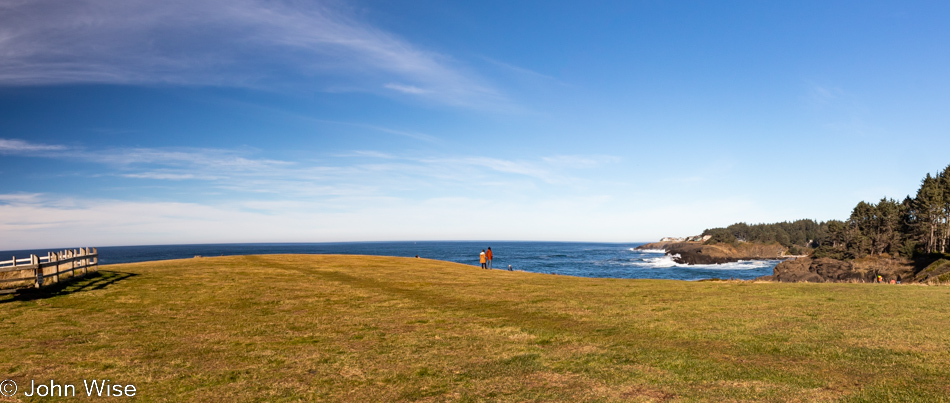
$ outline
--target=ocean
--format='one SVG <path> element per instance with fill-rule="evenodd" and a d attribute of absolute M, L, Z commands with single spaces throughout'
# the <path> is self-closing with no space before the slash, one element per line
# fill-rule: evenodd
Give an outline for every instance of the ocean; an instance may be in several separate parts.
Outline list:
<path fill-rule="evenodd" d="M 716 278 L 727 279 L 750 279 L 770 274 L 779 260 L 743 261 L 717 265 L 685 265 L 676 263 L 661 250 L 635 250 L 641 243 L 519 242 L 432 241 L 411 242 L 297 243 L 213 244 L 131 246 L 98 247 L 101 265 L 158 260 L 190 258 L 199 255 L 204 257 L 253 254 L 351 254 L 420 257 L 480 266 L 478 256 L 481 250 L 491 247 L 494 253 L 494 269 L 507 269 L 510 264 L 514 270 L 584 277 L 693 280 Z M 12 256 L 19 258 L 28 257 L 30 253 L 44 256 L 55 249 L 0 251 L 0 260 L 5 260 Z"/>

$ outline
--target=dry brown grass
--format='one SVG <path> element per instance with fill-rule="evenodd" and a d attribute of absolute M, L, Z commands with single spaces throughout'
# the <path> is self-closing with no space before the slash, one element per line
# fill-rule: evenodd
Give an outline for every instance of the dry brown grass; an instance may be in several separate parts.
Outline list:
<path fill-rule="evenodd" d="M 40 295 L 0 299 L 0 378 L 75 383 L 98 377 L 137 385 L 141 400 L 174 401 L 644 401 L 945 401 L 950 383 L 950 287 L 900 286 L 869 284 L 797 284 L 593 279 L 500 271 L 424 259 L 317 255 L 211 257 L 207 258 L 104 266 L 101 275 Z"/>

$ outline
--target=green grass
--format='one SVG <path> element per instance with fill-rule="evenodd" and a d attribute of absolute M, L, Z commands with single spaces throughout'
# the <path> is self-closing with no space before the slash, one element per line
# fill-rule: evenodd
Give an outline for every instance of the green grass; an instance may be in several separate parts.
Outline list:
<path fill-rule="evenodd" d="M 724 401 L 947 401 L 950 390 L 950 286 L 856 284 L 801 284 L 590 279 L 516 272 L 479 270 L 475 267 L 422 259 L 355 256 L 286 255 L 208 258 L 103 266 L 99 275 L 36 295 L 0 297 L 0 379 L 14 378 L 22 387 L 31 380 L 81 384 L 83 379 L 104 378 L 138 387 L 138 399 L 149 401 Z"/>

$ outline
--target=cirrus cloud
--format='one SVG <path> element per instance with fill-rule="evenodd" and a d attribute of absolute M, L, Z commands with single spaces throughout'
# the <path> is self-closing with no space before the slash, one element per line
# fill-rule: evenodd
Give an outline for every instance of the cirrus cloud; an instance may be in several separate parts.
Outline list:
<path fill-rule="evenodd" d="M 0 138 L 0 154 L 29 154 L 47 151 L 59 151 L 66 150 L 68 147 L 61 145 L 55 145 L 41 144 L 15 139 L 6 139 Z"/>
<path fill-rule="evenodd" d="M 381 30 L 351 17 L 343 8 L 324 3 L 305 3 L 284 1 L 230 0 L 151 1 L 147 0 L 38 0 L 32 1 L 0 0 L 0 86 L 20 86 L 81 83 L 207 85 L 276 89 L 340 90 L 398 94 L 456 106 L 487 107 L 507 102 L 501 93 L 448 56 L 419 48 L 392 33 Z"/>

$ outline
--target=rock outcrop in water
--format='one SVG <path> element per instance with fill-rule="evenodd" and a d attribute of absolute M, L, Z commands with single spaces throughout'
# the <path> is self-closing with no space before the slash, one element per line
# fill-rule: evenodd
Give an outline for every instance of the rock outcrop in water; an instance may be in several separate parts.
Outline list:
<path fill-rule="evenodd" d="M 707 245 L 700 242 L 681 242 L 661 241 L 640 246 L 636 249 L 660 249 L 665 250 L 667 254 L 672 255 L 676 262 L 682 264 L 719 264 L 742 260 L 782 259 L 786 257 L 786 248 L 777 244 L 740 243 L 735 246 L 728 244 L 721 244 Z"/>

